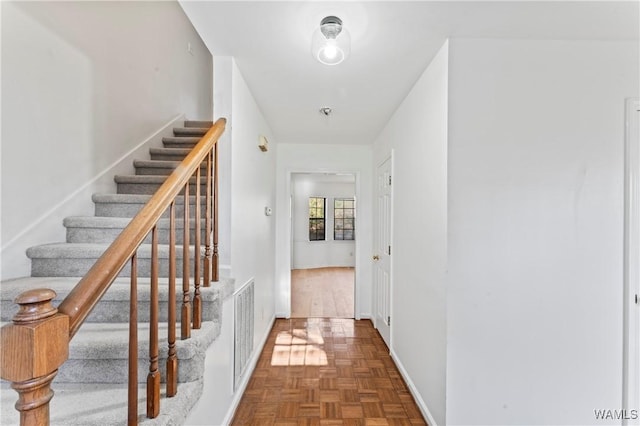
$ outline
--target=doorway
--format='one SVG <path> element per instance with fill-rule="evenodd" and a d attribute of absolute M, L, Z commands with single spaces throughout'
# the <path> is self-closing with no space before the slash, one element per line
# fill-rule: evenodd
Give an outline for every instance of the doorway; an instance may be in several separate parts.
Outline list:
<path fill-rule="evenodd" d="M 355 318 L 355 313 L 356 219 L 356 175 L 349 173 L 311 173 L 292 173 L 290 181 L 291 213 L 291 285 L 290 310 L 292 318 L 313 317 L 338 318 Z"/>

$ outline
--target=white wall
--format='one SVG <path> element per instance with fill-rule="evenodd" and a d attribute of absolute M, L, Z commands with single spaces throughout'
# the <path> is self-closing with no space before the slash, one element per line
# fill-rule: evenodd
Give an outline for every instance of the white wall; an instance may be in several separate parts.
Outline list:
<path fill-rule="evenodd" d="M 255 282 L 255 320 L 255 338 L 256 346 L 268 329 L 274 314 L 275 223 L 275 216 L 265 216 L 265 207 L 274 207 L 276 195 L 276 161 L 277 143 L 234 60 L 232 74 L 232 113 L 233 125 L 231 129 L 232 164 L 231 229 L 231 272 L 239 286 L 254 278 Z M 258 139 L 261 134 L 266 136 L 270 142 L 268 152 L 262 152 L 258 147 Z"/>
<path fill-rule="evenodd" d="M 218 174 L 219 208 L 218 212 L 219 230 L 219 261 L 221 269 L 220 273 L 228 275 L 231 262 L 231 203 L 232 153 L 231 130 L 233 126 L 232 119 L 232 106 L 233 102 L 231 81 L 232 81 L 234 63 L 232 57 L 226 56 L 216 56 L 214 63 L 214 99 L 213 112 L 216 119 L 223 117 L 227 119 L 226 130 L 221 136 L 218 143 Z"/>
<path fill-rule="evenodd" d="M 401 104 L 374 143 L 374 168 L 388 157 L 393 148 L 394 153 L 393 184 L 393 212 L 391 322 L 391 350 L 397 363 L 406 371 L 428 414 L 430 423 L 445 424 L 446 320 L 447 172 L 448 45 L 445 44 Z"/>
<path fill-rule="evenodd" d="M 371 171 L 371 146 L 342 145 L 285 144 L 278 144 L 277 176 L 277 203 L 274 212 L 277 220 L 276 239 L 276 315 L 283 317 L 290 316 L 290 281 L 292 242 L 290 209 L 291 183 L 291 174 L 301 172 L 353 173 L 356 177 L 357 217 L 356 227 L 355 274 L 355 314 L 357 318 L 371 318 L 371 298 L 372 214 L 371 210 L 373 181 Z"/>
<path fill-rule="evenodd" d="M 333 207 L 335 198 L 355 198 L 355 184 L 347 182 L 337 182 L 325 181 L 324 174 L 292 174 L 292 180 L 293 206 L 292 210 L 293 214 L 293 250 L 292 269 L 301 269 L 318 268 L 331 266 L 338 267 L 355 267 L 355 240 L 333 240 L 334 216 Z M 309 241 L 309 197 L 326 197 L 325 228 L 325 241 Z"/>
<path fill-rule="evenodd" d="M 274 320 L 275 216 L 265 216 L 264 207 L 275 205 L 275 180 L 277 143 L 270 130 L 233 58 L 223 57 L 218 64 L 214 97 L 224 103 L 216 109 L 228 117 L 227 130 L 231 135 L 224 140 L 228 145 L 221 147 L 221 173 L 223 167 L 231 171 L 231 177 L 222 185 L 221 190 L 228 190 L 230 206 L 230 252 L 227 258 L 230 262 L 230 274 L 235 280 L 236 288 L 253 279 L 255 283 L 255 315 L 254 354 L 251 362 L 255 362 Z M 187 424 L 216 425 L 228 422 L 242 394 L 243 387 L 233 393 L 233 316 L 232 297 L 224 302 L 221 334 L 208 350 L 203 394 L 187 419 Z M 269 139 L 269 152 L 261 152 L 258 146 L 258 137 L 261 133 Z M 245 374 L 244 386 L 250 375 Z"/>
<path fill-rule="evenodd" d="M 638 96 L 638 42 L 580 42 L 505 40 L 452 40 L 450 46 L 449 219 L 448 355 L 447 360 L 447 424 L 605 424 L 594 417 L 594 408 L 620 409 L 622 397 L 622 255 L 624 111 L 625 97 Z"/>
<path fill-rule="evenodd" d="M 202 395 L 191 410 L 186 418 L 185 425 L 193 426 L 197 425 L 208 426 L 225 424 L 224 420 L 229 417 L 230 407 L 234 398 L 233 384 L 234 378 L 234 297 L 229 297 L 220 304 L 221 314 L 220 333 L 207 349 L 203 377 L 204 377 Z"/>
<path fill-rule="evenodd" d="M 24 251 L 29 245 L 64 240 L 63 217 L 68 214 L 62 201 L 75 204 L 73 214 L 93 214 L 91 198 L 80 201 L 69 199 L 84 184 L 90 181 L 181 112 L 191 119 L 212 119 L 212 57 L 178 4 L 171 2 L 3 2 L 1 22 L 2 86 L 2 279 L 29 274 L 29 263 Z M 113 183 L 106 188 L 95 188 L 102 191 L 116 188 Z M 187 43 L 191 44 L 192 54 L 187 52 Z"/>

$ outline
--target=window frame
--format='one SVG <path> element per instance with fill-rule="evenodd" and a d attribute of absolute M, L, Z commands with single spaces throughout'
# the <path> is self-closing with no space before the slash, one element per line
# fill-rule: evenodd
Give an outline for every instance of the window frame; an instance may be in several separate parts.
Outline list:
<path fill-rule="evenodd" d="M 337 197 L 333 199 L 333 237 L 334 241 L 355 241 L 355 235 L 356 209 L 355 198 L 351 197 L 347 198 L 343 197 Z M 345 207 L 345 202 L 350 202 L 351 207 Z M 345 227 L 347 221 L 350 221 L 350 227 Z M 351 231 L 350 238 L 346 235 L 347 231 Z M 338 207 L 338 202 L 341 202 L 342 206 Z M 337 211 L 341 211 L 341 215 L 337 215 Z M 350 210 L 350 217 L 346 212 Z M 339 224 L 342 227 L 338 228 Z"/>
<path fill-rule="evenodd" d="M 317 241 L 326 241 L 326 197 L 309 197 L 308 202 L 308 237 L 310 242 Z M 318 200 L 322 200 L 322 207 L 317 206 Z M 323 213 L 319 216 L 318 208 Z M 321 223 L 321 227 L 317 226 Z"/>

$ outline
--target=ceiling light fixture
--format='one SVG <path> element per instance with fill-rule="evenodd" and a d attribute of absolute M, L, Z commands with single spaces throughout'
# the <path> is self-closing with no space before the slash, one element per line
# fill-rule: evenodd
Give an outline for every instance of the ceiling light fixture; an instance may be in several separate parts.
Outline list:
<path fill-rule="evenodd" d="M 315 30 L 312 37 L 312 52 L 315 58 L 320 62 L 326 65 L 336 65 L 342 62 L 349 56 L 350 50 L 350 33 L 343 27 L 341 19 L 335 16 L 327 16 L 320 22 L 320 27 Z"/>

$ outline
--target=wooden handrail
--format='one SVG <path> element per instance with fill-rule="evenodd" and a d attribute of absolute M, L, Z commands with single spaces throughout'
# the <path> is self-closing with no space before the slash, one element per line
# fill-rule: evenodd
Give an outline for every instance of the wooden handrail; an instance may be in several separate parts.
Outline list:
<path fill-rule="evenodd" d="M 160 218 L 194 173 L 214 147 L 225 128 L 226 120 L 221 117 L 211 128 L 181 163 L 166 180 L 151 199 L 132 220 L 58 307 L 58 312 L 69 316 L 69 336 L 73 337 L 81 325 L 99 301 L 123 268 L 131 258 Z M 189 200 L 185 200 L 185 208 Z"/>

